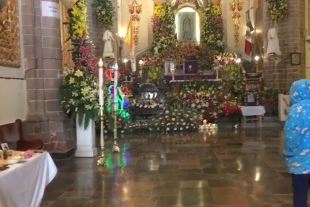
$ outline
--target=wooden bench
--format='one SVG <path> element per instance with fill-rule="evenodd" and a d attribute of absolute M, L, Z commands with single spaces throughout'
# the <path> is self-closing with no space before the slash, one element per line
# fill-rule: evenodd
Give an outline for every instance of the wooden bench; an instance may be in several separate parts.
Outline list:
<path fill-rule="evenodd" d="M 23 124 L 22 120 L 18 119 L 13 123 L 6 124 L 4 125 L 0 125 L 0 143 L 8 143 L 9 147 L 14 150 L 23 151 L 25 151 L 31 149 L 42 149 L 44 145 L 42 141 L 43 140 L 38 139 L 30 141 L 24 139 Z"/>

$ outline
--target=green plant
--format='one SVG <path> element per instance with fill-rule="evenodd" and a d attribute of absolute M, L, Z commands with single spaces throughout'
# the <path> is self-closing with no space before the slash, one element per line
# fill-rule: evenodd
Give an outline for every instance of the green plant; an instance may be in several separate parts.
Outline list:
<path fill-rule="evenodd" d="M 114 11 L 113 2 L 110 0 L 94 0 L 93 7 L 95 9 L 95 13 L 97 20 L 101 25 L 102 26 L 107 28 L 108 27 L 113 25 L 114 21 L 115 12 Z"/>
<path fill-rule="evenodd" d="M 201 42 L 207 45 L 208 49 L 216 51 L 216 53 L 223 53 L 225 48 L 224 40 L 223 25 L 222 12 L 222 8 L 220 5 L 216 5 L 214 4 L 210 3 L 204 8 L 203 13 L 202 21 L 201 36 Z"/>

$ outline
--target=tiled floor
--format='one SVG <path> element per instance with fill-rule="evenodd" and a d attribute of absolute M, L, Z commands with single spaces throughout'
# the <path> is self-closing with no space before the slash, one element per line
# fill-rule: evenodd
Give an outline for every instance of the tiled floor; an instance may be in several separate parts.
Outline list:
<path fill-rule="evenodd" d="M 184 206 L 189 207 L 286 207 L 292 207 L 291 181 L 290 176 L 286 172 L 281 154 L 283 142 L 281 138 L 281 127 L 260 129 L 251 128 L 243 131 L 234 131 L 230 129 L 220 130 L 217 135 L 207 134 L 205 139 L 203 133 L 180 134 L 170 135 L 132 135 L 119 138 L 122 153 L 114 154 L 110 152 L 111 141 L 108 145 L 106 154 L 107 160 L 107 166 L 99 169 L 96 165 L 97 159 L 74 158 L 64 161 L 56 161 L 59 171 L 57 176 L 52 183 L 48 186 L 41 207 L 48 207 L 180 207 Z"/>

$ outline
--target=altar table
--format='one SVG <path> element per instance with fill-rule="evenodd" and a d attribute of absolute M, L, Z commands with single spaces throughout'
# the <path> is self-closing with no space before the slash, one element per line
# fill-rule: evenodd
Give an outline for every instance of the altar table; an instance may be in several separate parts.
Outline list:
<path fill-rule="evenodd" d="M 11 165 L 8 170 L 0 171 L 0 207 L 39 207 L 44 194 L 45 187 L 53 180 L 57 173 L 57 169 L 51 157 L 46 151 L 41 154 L 36 154 L 31 158 L 26 160 L 28 162 Z"/>
<path fill-rule="evenodd" d="M 265 113 L 265 108 L 262 106 L 240 106 L 242 112 L 243 120 L 243 124 L 245 124 L 247 120 L 252 120 L 256 121 L 261 129 L 262 125 L 262 119 Z M 254 116 L 256 118 L 246 118 L 250 116 Z"/>

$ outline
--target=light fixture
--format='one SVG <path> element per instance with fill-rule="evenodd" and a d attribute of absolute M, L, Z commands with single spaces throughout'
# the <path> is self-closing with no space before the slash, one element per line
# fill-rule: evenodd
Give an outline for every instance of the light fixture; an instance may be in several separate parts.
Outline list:
<path fill-rule="evenodd" d="M 141 60 L 139 60 L 139 65 L 143 65 L 143 61 Z"/>
<path fill-rule="evenodd" d="M 254 57 L 255 61 L 259 61 L 260 57 L 257 55 Z"/>
<path fill-rule="evenodd" d="M 241 63 L 241 58 L 239 58 L 235 61 L 239 64 Z"/>
<path fill-rule="evenodd" d="M 128 61 L 129 60 L 125 58 L 124 60 L 123 58 L 123 62 L 126 64 Z"/>

